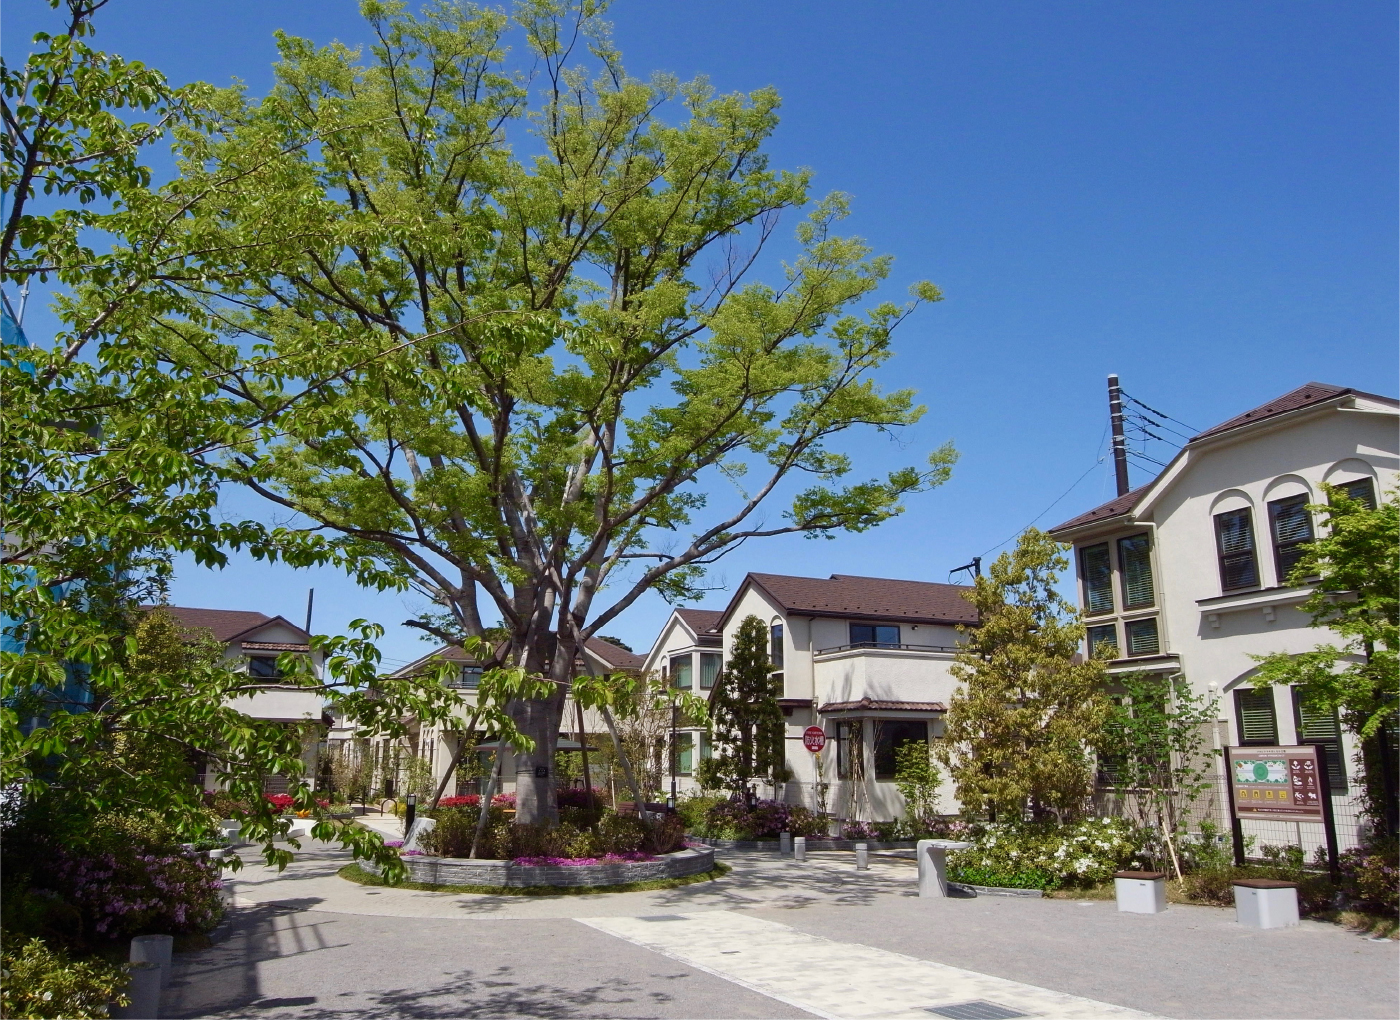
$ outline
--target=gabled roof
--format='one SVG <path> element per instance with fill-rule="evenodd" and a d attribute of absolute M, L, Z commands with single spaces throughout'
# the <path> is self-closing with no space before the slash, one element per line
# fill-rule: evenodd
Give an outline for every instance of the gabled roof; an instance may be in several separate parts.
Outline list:
<path fill-rule="evenodd" d="M 585 640 L 585 648 L 587 652 L 607 665 L 620 670 L 640 670 L 644 663 L 644 657 L 597 637 L 590 637 Z"/>
<path fill-rule="evenodd" d="M 786 612 L 812 616 L 950 623 L 977 623 L 977 610 L 963 595 L 972 589 L 968 586 L 928 582 L 833 574 L 828 579 L 756 573 L 749 573 L 745 580 L 765 593 Z M 742 585 L 724 614 L 727 618 L 737 603 L 744 586 Z"/>
<path fill-rule="evenodd" d="M 1395 404 L 1395 399 L 1368 393 L 1352 388 L 1314 382 L 1310 382 L 1264 404 L 1213 427 L 1193 437 L 1192 442 L 1289 412 L 1320 404 L 1340 396 L 1353 395 Z"/>
<path fill-rule="evenodd" d="M 709 634 L 718 634 L 720 625 L 725 613 L 721 610 L 710 610 L 687 608 L 677 608 L 674 613 L 698 636 Z"/>
<path fill-rule="evenodd" d="M 279 624 L 291 630 L 304 639 L 310 638 L 304 630 L 280 616 L 270 617 L 260 612 L 208 609 L 168 606 L 142 606 L 145 611 L 161 608 L 188 630 L 205 630 L 212 634 L 215 639 L 226 644 L 274 624 Z"/>
<path fill-rule="evenodd" d="M 939 702 L 918 702 L 874 699 L 864 697 L 858 701 L 828 703 L 819 707 L 818 713 L 823 715 L 836 713 L 872 711 L 904 711 L 925 713 L 938 712 L 946 712 L 946 704 Z"/>
<path fill-rule="evenodd" d="M 1128 514 L 1140 504 L 1157 482 L 1164 478 L 1185 453 L 1203 441 L 1279 416 L 1317 406 L 1348 396 L 1358 397 L 1400 407 L 1400 401 L 1353 388 L 1310 382 L 1193 436 L 1167 467 L 1150 482 L 1047 530 L 1052 535 Z"/>
<path fill-rule="evenodd" d="M 1110 519 L 1126 514 L 1133 509 L 1146 493 L 1149 486 L 1142 486 L 1090 510 L 1078 516 L 1049 529 L 1047 533 L 1053 536 L 1058 532 Z"/>

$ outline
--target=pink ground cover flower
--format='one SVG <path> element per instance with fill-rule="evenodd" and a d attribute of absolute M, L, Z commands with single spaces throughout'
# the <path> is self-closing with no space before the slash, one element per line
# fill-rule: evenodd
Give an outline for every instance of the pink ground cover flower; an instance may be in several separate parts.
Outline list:
<path fill-rule="evenodd" d="M 647 861 L 656 859 L 651 855 L 640 852 L 628 852 L 621 854 L 609 853 L 600 858 L 523 857 L 516 858 L 511 862 L 518 866 L 536 867 L 545 866 L 577 867 L 592 865 Z"/>

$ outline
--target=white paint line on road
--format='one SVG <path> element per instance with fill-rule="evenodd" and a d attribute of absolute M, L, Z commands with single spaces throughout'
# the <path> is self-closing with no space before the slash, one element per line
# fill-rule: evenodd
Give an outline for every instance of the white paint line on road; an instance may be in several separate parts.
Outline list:
<path fill-rule="evenodd" d="M 875 1017 L 932 1019 L 927 1008 L 983 1000 L 1040 1017 L 1086 1020 L 1153 1016 L 1140 1011 L 852 943 L 844 943 L 798 931 L 786 925 L 727 911 L 661 915 L 654 917 L 610 917 L 576 918 L 579 922 L 829 1020 L 864 1020 Z"/>

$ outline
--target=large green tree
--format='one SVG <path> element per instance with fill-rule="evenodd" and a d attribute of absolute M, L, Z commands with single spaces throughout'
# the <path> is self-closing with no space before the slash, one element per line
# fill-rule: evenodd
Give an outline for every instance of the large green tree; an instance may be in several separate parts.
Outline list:
<path fill-rule="evenodd" d="M 213 380 L 258 441 L 241 444 L 225 467 L 308 527 L 288 542 L 324 539 L 364 582 L 413 587 L 433 607 L 411 623 L 453 642 L 483 634 L 496 616 L 505 631 L 493 658 L 553 683 L 549 697 L 515 699 L 509 711 L 534 748 L 517 759 L 518 820 L 531 823 L 555 818 L 551 765 L 580 646 L 648 591 L 679 601 L 699 596 L 704 567 L 751 538 L 863 531 L 902 511 L 904 497 L 943 482 L 955 457 L 949 446 L 886 477 L 848 481 L 852 460 L 831 445 L 856 426 L 891 433 L 921 417 L 910 390 L 882 392 L 870 376 L 891 357 L 891 333 L 919 303 L 940 298 L 932 284 L 915 284 L 910 302 L 856 309 L 889 274 L 890 260 L 834 230 L 847 211 L 842 195 L 809 202 L 809 173 L 772 170 L 763 149 L 777 124 L 777 93 L 719 95 L 704 81 L 628 77 L 595 4 L 531 0 L 507 15 L 466 4 L 432 5 L 417 19 L 392 3 L 362 3 L 374 39 L 367 52 L 280 35 L 275 87 L 258 102 L 236 89 L 218 94 L 205 127 L 182 132 L 180 195 L 206 195 L 211 181 L 237 180 L 197 203 L 184 230 L 210 256 L 201 264 L 201 316 L 163 316 L 145 329 L 145 342 L 175 364 Z M 784 213 L 810 205 L 776 284 L 748 281 Z M 512 31 L 525 41 L 526 60 L 511 65 L 503 40 Z M 759 510 L 779 494 L 787 503 L 778 520 Z"/>
<path fill-rule="evenodd" d="M 53 336 L 28 342 L 5 305 L 5 349 L 0 355 L 0 477 L 4 511 L 0 574 L 4 615 L 0 659 L 0 785 L 23 796 L 5 802 L 57 838 L 79 841 L 104 812 L 156 813 L 186 839 L 206 834 L 210 819 L 195 781 L 197 763 L 207 761 L 248 804 L 247 830 L 275 863 L 288 856 L 274 841 L 287 828 L 261 797 L 261 778 L 270 772 L 301 778 L 301 743 L 284 728 L 235 712 L 232 702 L 256 687 L 249 677 L 138 609 L 161 599 L 174 554 L 186 552 L 205 565 L 222 565 L 232 548 L 302 564 L 332 558 L 335 550 L 303 537 L 214 517 L 223 452 L 245 441 L 261 420 L 238 415 L 205 367 L 176 362 L 141 337 L 158 320 L 209 324 L 198 301 L 202 260 L 237 258 L 234 251 L 215 253 L 191 230 L 198 205 L 231 184 L 230 175 L 207 174 L 199 191 L 154 188 L 145 155 L 166 131 L 199 125 L 213 94 L 205 85 L 173 90 L 159 72 L 91 48 L 92 19 L 104 0 L 67 0 L 63 31 L 38 36 L 23 66 L 0 65 L 0 105 L 5 127 L 0 178 L 6 197 L 0 268 L 6 288 L 33 287 L 50 300 L 60 326 Z M 314 639 L 327 664 L 323 677 L 312 676 L 303 658 L 287 657 L 288 682 L 318 693 L 374 728 L 393 731 L 407 712 L 439 719 L 456 701 L 433 677 L 380 678 L 374 628 L 364 625 L 354 637 Z M 346 844 L 395 868 L 398 859 L 366 830 L 344 830 Z M 525 682 L 520 673 L 495 671 L 486 685 L 505 699 Z M 298 806 L 318 811 L 304 782 Z"/>
<path fill-rule="evenodd" d="M 1319 537 L 1307 547 L 1290 574 L 1289 584 L 1313 589 L 1300 608 L 1310 616 L 1312 625 L 1341 637 L 1341 643 L 1326 642 L 1302 654 L 1277 653 L 1260 658 L 1257 683 L 1296 685 L 1307 707 L 1324 714 L 1338 712 L 1345 725 L 1360 737 L 1368 813 L 1387 833 L 1395 834 L 1400 825 L 1395 737 L 1400 693 L 1400 503 L 1394 493 L 1375 506 L 1328 485 L 1328 503 L 1308 506 L 1308 510 L 1323 517 Z"/>
<path fill-rule="evenodd" d="M 937 743 L 937 755 L 950 772 L 963 810 L 976 815 L 988 811 L 1016 821 L 1028 812 L 1037 820 L 1051 816 L 1071 818 L 1081 813 L 1094 786 L 1092 749 L 1108 713 L 1103 664 L 1077 655 L 1084 633 L 1077 611 L 1056 592 L 1057 575 L 1068 566 L 1062 546 L 1035 528 L 1023 533 L 1014 550 L 1001 554 L 967 596 L 978 609 L 979 620 L 956 657 L 951 673 L 962 682 L 950 701 L 943 740 Z"/>
<path fill-rule="evenodd" d="M 749 784 L 756 779 L 780 782 L 786 766 L 783 716 L 777 700 L 783 693 L 770 658 L 768 629 L 760 618 L 750 615 L 741 622 L 725 668 L 719 676 L 712 696 L 710 714 L 715 755 L 701 764 L 700 778 L 706 787 L 730 789 L 736 797 L 749 798 Z"/>

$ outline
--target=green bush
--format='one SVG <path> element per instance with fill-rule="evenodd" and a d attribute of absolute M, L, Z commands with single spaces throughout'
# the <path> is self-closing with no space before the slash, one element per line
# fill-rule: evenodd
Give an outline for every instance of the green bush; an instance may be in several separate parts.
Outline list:
<path fill-rule="evenodd" d="M 605 812 L 593 827 L 583 827 L 566 820 L 553 828 L 513 823 L 501 808 L 492 808 L 478 853 L 478 858 L 509 860 L 522 857 L 584 858 L 641 852 L 657 854 L 671 852 L 684 847 L 684 824 L 678 816 L 662 816 L 649 827 L 636 817 Z M 433 830 L 420 837 L 418 845 L 426 854 L 448 857 L 465 857 L 469 854 L 479 812 L 472 808 L 446 808 L 435 812 L 437 824 Z"/>
<path fill-rule="evenodd" d="M 128 974 L 120 967 L 101 960 L 72 960 L 62 951 L 51 949 L 38 939 L 31 939 L 15 954 L 7 944 L 0 954 L 0 1014 L 7 1018 L 104 1018 L 108 1016 L 107 1004 L 112 1001 L 125 1006 L 130 1001 L 123 993 L 129 982 Z"/>
<path fill-rule="evenodd" d="M 1048 823 L 987 825 L 974 833 L 975 846 L 949 855 L 949 877 L 956 881 L 980 885 L 1051 889 L 1069 886 L 1092 886 L 1109 880 L 1114 872 L 1134 863 L 1141 846 L 1141 836 L 1130 823 L 1122 819 L 1098 818 L 1067 825 Z"/>

